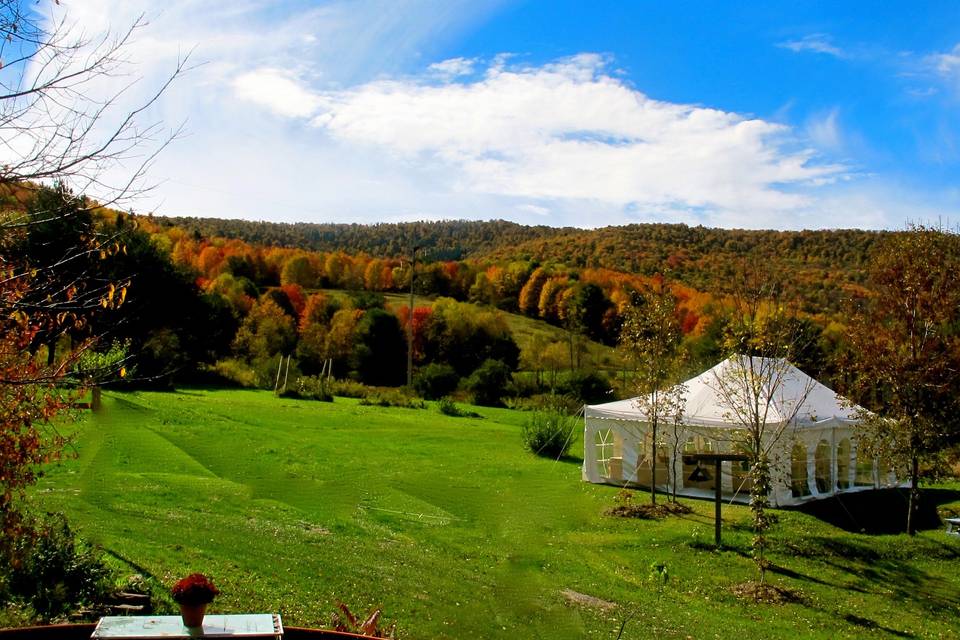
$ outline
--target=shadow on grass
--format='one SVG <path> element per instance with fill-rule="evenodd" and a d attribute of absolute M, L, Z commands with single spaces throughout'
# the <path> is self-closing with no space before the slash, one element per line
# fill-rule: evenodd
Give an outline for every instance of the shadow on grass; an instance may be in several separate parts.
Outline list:
<path fill-rule="evenodd" d="M 897 637 L 906 638 L 913 638 L 918 637 L 914 634 L 901 631 L 883 626 L 870 619 L 853 614 L 845 614 L 838 617 L 853 625 L 861 628 L 865 630 L 876 631 L 881 631 Z"/>
<path fill-rule="evenodd" d="M 849 576 L 850 580 L 839 586 L 852 591 L 890 594 L 893 600 L 941 615 L 946 611 L 960 615 L 960 592 L 956 585 L 926 571 L 914 564 L 918 558 L 946 563 L 956 563 L 960 558 L 960 550 L 954 545 L 919 539 L 907 545 L 891 540 L 889 544 L 879 544 L 873 540 L 832 537 L 812 537 L 804 540 L 788 543 L 786 548 L 792 555 L 821 563 Z M 778 573 L 791 577 L 792 571 L 779 568 Z M 802 574 L 796 574 L 802 579 L 820 581 Z"/>
<path fill-rule="evenodd" d="M 896 488 L 840 495 L 807 503 L 796 508 L 825 522 L 849 532 L 877 535 L 905 533 L 909 500 L 907 490 Z M 917 530 L 930 530 L 944 527 L 936 510 L 941 505 L 960 501 L 960 491 L 940 488 L 922 489 L 919 507 L 916 517 Z"/>

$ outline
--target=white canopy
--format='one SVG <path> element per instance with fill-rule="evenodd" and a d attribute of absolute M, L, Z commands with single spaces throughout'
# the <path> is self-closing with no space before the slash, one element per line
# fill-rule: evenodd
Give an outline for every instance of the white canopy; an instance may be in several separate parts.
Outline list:
<path fill-rule="evenodd" d="M 748 371 L 772 373 L 758 377 L 762 380 L 777 379 L 770 389 L 764 389 L 762 393 L 771 399 L 766 423 L 780 423 L 793 416 L 797 426 L 820 427 L 832 423 L 854 424 L 859 408 L 784 360 L 754 358 L 748 363 L 748 356 L 737 355 L 727 359 L 686 382 L 684 421 L 687 425 L 739 428 L 731 418 L 731 402 L 725 398 L 724 388 L 728 394 L 743 387 L 730 381 Z M 647 419 L 635 398 L 585 407 L 585 417 L 643 421 Z"/>

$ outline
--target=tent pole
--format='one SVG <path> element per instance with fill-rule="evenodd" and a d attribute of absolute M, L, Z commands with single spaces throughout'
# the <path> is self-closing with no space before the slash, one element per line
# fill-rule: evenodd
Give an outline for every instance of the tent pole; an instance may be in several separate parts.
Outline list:
<path fill-rule="evenodd" d="M 721 459 L 719 455 L 715 462 L 715 546 L 719 549 L 721 545 Z"/>

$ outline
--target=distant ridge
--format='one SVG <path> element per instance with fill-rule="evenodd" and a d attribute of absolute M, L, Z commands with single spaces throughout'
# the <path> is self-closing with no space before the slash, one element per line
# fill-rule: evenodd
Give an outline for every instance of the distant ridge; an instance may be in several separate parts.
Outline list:
<path fill-rule="evenodd" d="M 838 230 L 792 231 L 720 229 L 680 224 L 650 223 L 592 229 L 528 226 L 502 220 L 480 221 L 452 220 L 370 224 L 284 223 L 185 217 L 158 217 L 153 220 L 161 226 L 176 226 L 200 237 L 238 238 L 250 243 L 327 252 L 363 253 L 383 258 L 405 258 L 413 245 L 421 248 L 417 258 L 426 261 L 471 260 L 502 264 L 517 260 L 556 264 L 578 269 L 599 268 L 649 276 L 660 273 L 701 290 L 720 293 L 730 289 L 731 278 L 744 260 L 756 260 L 772 271 L 786 275 L 792 294 L 805 301 L 810 311 L 841 309 L 846 289 L 864 282 L 866 264 L 876 242 L 893 231 Z"/>
<path fill-rule="evenodd" d="M 361 252 L 388 257 L 403 257 L 409 255 L 412 246 L 423 248 L 425 258 L 433 260 L 459 260 L 478 257 L 500 248 L 514 246 L 530 241 L 566 237 L 582 233 L 580 229 L 543 226 L 527 226 L 503 220 L 479 221 L 453 220 L 366 224 L 303 223 L 286 223 L 187 217 L 158 217 L 153 220 L 161 226 L 175 226 L 204 237 L 220 237 L 240 239 L 251 243 L 327 252 L 340 250 L 349 253 Z"/>

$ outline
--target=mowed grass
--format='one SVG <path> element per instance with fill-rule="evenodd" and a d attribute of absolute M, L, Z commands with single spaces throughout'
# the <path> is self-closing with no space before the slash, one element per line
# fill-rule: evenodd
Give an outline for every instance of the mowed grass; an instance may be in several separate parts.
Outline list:
<path fill-rule="evenodd" d="M 934 530 L 915 537 L 852 535 L 797 512 L 782 512 L 774 530 L 771 581 L 798 591 L 801 601 L 777 606 L 740 602 L 730 587 L 755 576 L 749 549 L 748 509 L 725 505 L 725 551 L 712 551 L 712 502 L 691 501 L 693 515 L 654 522 L 603 517 L 617 489 L 581 482 L 579 456 L 558 462 L 525 453 L 518 436 L 524 413 L 476 407 L 484 418 L 450 418 L 435 410 L 366 407 L 338 397 L 333 404 L 278 399 L 268 392 L 191 390 L 174 393 L 107 393 L 103 412 L 77 426 L 77 458 L 50 470 L 38 487 L 37 498 L 46 508 L 63 510 L 80 531 L 114 555 L 168 585 L 190 571 L 212 574 L 224 594 L 213 604 L 216 612 L 280 612 L 288 625 L 325 625 L 338 599 L 361 611 L 378 604 L 406 638 L 613 638 L 624 615 L 630 615 L 623 638 L 715 638 L 958 637 L 960 627 L 960 540 Z M 619 604 L 612 610 L 568 603 L 561 593 L 567 589 Z M 649 584 L 650 564 L 666 563 L 671 577 L 660 596 Z"/>

